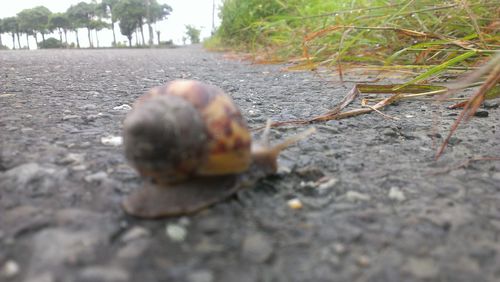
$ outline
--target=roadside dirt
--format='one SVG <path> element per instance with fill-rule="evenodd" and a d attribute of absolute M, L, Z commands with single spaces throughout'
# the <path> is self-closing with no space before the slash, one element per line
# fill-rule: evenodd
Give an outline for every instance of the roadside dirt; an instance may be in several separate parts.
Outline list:
<path fill-rule="evenodd" d="M 124 159 L 123 148 L 106 142 L 102 138 L 120 136 L 126 107 L 148 89 L 176 78 L 199 79 L 219 86 L 233 97 L 252 127 L 262 125 L 268 117 L 276 121 L 310 117 L 332 108 L 353 86 L 336 84 L 308 73 L 280 72 L 280 66 L 259 66 L 223 59 L 221 54 L 207 53 L 199 47 L 155 50 L 0 51 L 0 281 L 186 281 L 190 282 L 235 281 L 500 281 L 500 162 L 478 161 L 464 167 L 452 168 L 471 157 L 500 156 L 500 110 L 497 103 L 490 103 L 487 117 L 476 117 L 461 127 L 438 162 L 434 161 L 436 142 L 441 142 L 458 112 L 429 102 L 410 101 L 389 107 L 383 112 L 400 120 L 387 119 L 375 113 L 348 119 L 317 124 L 317 133 L 284 152 L 280 158 L 280 173 L 259 182 L 255 187 L 194 216 L 151 221 L 138 220 L 125 215 L 119 206 L 121 199 L 141 184 L 141 180 Z M 277 141 L 305 128 L 289 127 L 273 130 L 272 139 Z M 296 198 L 304 205 L 301 209 L 291 209 L 287 203 Z"/>

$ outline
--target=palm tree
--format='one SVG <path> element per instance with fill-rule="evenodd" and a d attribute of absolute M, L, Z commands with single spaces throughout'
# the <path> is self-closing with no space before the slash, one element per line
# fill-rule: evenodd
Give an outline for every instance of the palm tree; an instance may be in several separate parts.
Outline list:
<path fill-rule="evenodd" d="M 15 17 L 7 17 L 9 18 L 4 18 L 2 22 L 3 31 L 11 34 L 12 38 L 12 41 L 13 49 L 16 49 L 15 42 L 15 37 L 17 33 L 18 37 L 18 44 L 19 48 L 21 48 L 19 42 L 19 30 L 18 19 Z"/>
<path fill-rule="evenodd" d="M 45 43 L 45 34 L 50 33 L 49 24 L 49 18 L 52 13 L 49 9 L 43 6 L 38 6 L 32 9 L 32 18 L 34 25 L 34 31 L 36 35 L 36 31 L 37 32 L 41 33 L 42 38 L 42 42 Z"/>
<path fill-rule="evenodd" d="M 49 29 L 57 29 L 59 34 L 60 40 L 62 43 L 62 33 L 64 33 L 65 41 L 64 41 L 67 45 L 67 30 L 71 28 L 70 22 L 68 18 L 65 13 L 55 13 L 50 16 L 49 21 Z"/>
<path fill-rule="evenodd" d="M 102 0 L 97 9 L 101 11 L 101 16 L 105 18 L 110 18 L 111 20 L 111 27 L 113 34 L 113 46 L 116 46 L 116 42 L 115 29 L 114 29 L 116 21 L 116 17 L 114 15 L 113 10 L 119 0 Z"/>
<path fill-rule="evenodd" d="M 152 24 L 162 20 L 166 18 L 172 12 L 172 8 L 169 5 L 165 4 L 161 4 L 161 5 L 155 0 L 147 0 L 148 2 L 146 19 L 147 19 L 148 28 L 149 32 L 149 45 L 153 45 L 153 31 Z"/>
<path fill-rule="evenodd" d="M 36 35 L 36 31 L 35 33 L 36 26 L 32 9 L 25 9 L 23 10 L 17 14 L 17 18 L 18 28 L 21 32 L 26 34 L 26 39 L 29 50 L 29 36 L 31 35 L 35 37 L 35 41 L 38 48 L 38 41 Z"/>
<path fill-rule="evenodd" d="M 88 38 L 90 47 L 93 48 L 93 45 L 91 37 L 91 27 L 90 25 L 91 21 L 95 15 L 95 5 L 84 2 L 79 2 L 78 4 L 70 6 L 66 12 L 73 28 L 77 35 L 77 45 L 79 46 L 78 32 L 77 29 L 80 28 L 87 28 L 88 34 Z"/>
<path fill-rule="evenodd" d="M 145 43 L 144 37 L 143 28 L 142 26 L 146 17 L 146 6 L 143 0 L 120 0 L 114 9 L 115 18 L 121 21 L 126 19 L 126 23 L 122 24 L 120 28 L 122 35 L 125 30 L 127 33 L 134 22 L 135 24 L 134 30 L 136 27 L 141 32 L 142 42 Z M 123 27 L 127 27 L 124 31 Z"/>
<path fill-rule="evenodd" d="M 120 30 L 123 35 L 127 37 L 129 43 L 129 47 L 132 47 L 132 36 L 137 26 L 137 22 L 133 19 L 124 17 L 125 18 L 120 19 L 119 24 Z"/>
<path fill-rule="evenodd" d="M 98 31 L 103 29 L 105 28 L 109 28 L 109 24 L 99 19 L 100 20 L 92 20 L 90 24 L 91 29 L 94 30 L 95 30 L 96 38 L 96 43 L 98 49 L 99 47 L 99 42 L 98 35 Z"/>

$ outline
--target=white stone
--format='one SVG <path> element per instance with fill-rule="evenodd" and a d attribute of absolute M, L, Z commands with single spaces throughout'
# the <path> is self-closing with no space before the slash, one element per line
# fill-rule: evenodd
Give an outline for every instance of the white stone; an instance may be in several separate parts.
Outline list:
<path fill-rule="evenodd" d="M 122 104 L 122 105 L 114 107 L 113 110 L 122 111 L 129 111 L 133 108 L 131 106 L 126 104 Z"/>
<path fill-rule="evenodd" d="M 108 136 L 104 137 L 101 137 L 101 143 L 105 145 L 115 146 L 119 146 L 122 145 L 123 141 L 123 138 L 120 136 Z"/>
<path fill-rule="evenodd" d="M 435 262 L 430 259 L 410 258 L 406 264 L 403 268 L 404 269 L 412 274 L 419 279 L 429 279 L 433 278 L 439 274 L 439 270 Z"/>
<path fill-rule="evenodd" d="M 7 277 L 8 278 L 12 277 L 18 274 L 20 270 L 20 268 L 16 261 L 10 260 L 5 263 L 3 268 L 2 271 L 3 276 Z"/>
<path fill-rule="evenodd" d="M 388 192 L 388 197 L 393 200 L 399 201 L 403 201 L 407 199 L 406 198 L 404 194 L 401 190 L 400 188 L 396 187 L 391 187 L 389 193 Z"/>
<path fill-rule="evenodd" d="M 138 226 L 136 226 L 127 231 L 123 236 L 121 240 L 124 242 L 127 242 L 135 240 L 139 238 L 148 237 L 150 236 L 151 232 L 148 230 L 142 227 Z"/>
<path fill-rule="evenodd" d="M 109 176 L 103 171 L 101 171 L 99 172 L 85 176 L 84 179 L 85 181 L 89 183 L 94 182 L 101 182 Z"/>
<path fill-rule="evenodd" d="M 166 234 L 171 240 L 176 242 L 180 242 L 184 241 L 187 235 L 187 231 L 186 228 L 181 225 L 175 224 L 168 224 L 166 227 Z"/>
<path fill-rule="evenodd" d="M 334 187 L 338 181 L 338 179 L 334 178 L 329 178 L 328 180 L 318 185 L 318 189 L 321 190 L 326 190 L 330 189 Z"/>
<path fill-rule="evenodd" d="M 354 191 L 348 191 L 345 195 L 347 199 L 347 200 L 355 202 L 356 201 L 368 201 L 372 198 L 369 195 L 361 193 Z"/>

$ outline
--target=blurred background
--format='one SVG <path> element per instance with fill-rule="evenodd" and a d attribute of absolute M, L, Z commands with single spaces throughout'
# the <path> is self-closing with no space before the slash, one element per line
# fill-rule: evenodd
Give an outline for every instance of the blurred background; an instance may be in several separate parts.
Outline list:
<path fill-rule="evenodd" d="M 46 39 L 52 37 L 63 42 L 67 39 L 68 45 L 77 44 L 75 29 L 78 31 L 78 40 L 81 47 L 95 47 L 112 47 L 114 42 L 111 24 L 114 16 L 115 20 L 114 27 L 117 46 L 128 45 L 128 38 L 122 34 L 119 24 L 120 19 L 131 19 L 131 17 L 142 13 L 143 31 L 137 30 L 132 33 L 132 45 L 149 43 L 150 34 L 148 24 L 147 13 L 149 9 L 154 44 L 158 44 L 158 35 L 160 35 L 160 40 L 165 43 L 180 45 L 192 43 L 189 34 L 194 35 L 199 32 L 198 37 L 200 41 L 210 36 L 214 28 L 219 25 L 218 8 L 223 0 L 79 0 L 67 0 L 63 1 L 49 0 L 24 0 L 20 1 L 0 0 L 1 39 L 1 43 L 12 50 L 14 41 L 17 49 L 19 44 L 24 48 L 36 49 L 35 34 L 39 42 L 43 41 L 42 36 Z M 89 39 L 87 26 L 90 27 L 90 43 Z M 14 31 L 14 40 L 12 40 L 12 31 Z M 145 38 L 142 43 L 142 34 Z M 115 16 L 112 10 L 116 10 Z"/>

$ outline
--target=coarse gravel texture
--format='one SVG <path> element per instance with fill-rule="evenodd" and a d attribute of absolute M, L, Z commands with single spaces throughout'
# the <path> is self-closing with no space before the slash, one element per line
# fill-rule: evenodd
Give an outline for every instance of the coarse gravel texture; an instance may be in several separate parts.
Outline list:
<path fill-rule="evenodd" d="M 283 72 L 280 65 L 256 65 L 224 58 L 222 54 L 205 52 L 199 46 L 171 49 L 0 51 L 0 281 L 184 281 L 188 282 L 241 281 L 500 281 L 500 162 L 478 161 L 462 167 L 456 166 L 471 157 L 498 156 L 500 152 L 500 110 L 497 102 L 490 102 L 483 117 L 475 117 L 459 129 L 439 161 L 434 160 L 435 146 L 442 141 L 458 112 L 427 101 L 404 101 L 383 110 L 398 121 L 375 113 L 315 125 L 318 132 L 280 155 L 280 174 L 261 180 L 256 186 L 193 216 L 158 220 L 141 220 L 125 215 L 119 206 L 123 197 L 141 185 L 141 179 L 125 161 L 122 147 L 106 137 L 120 136 L 128 105 L 148 89 L 176 78 L 197 79 L 220 86 L 233 97 L 251 127 L 262 125 L 268 117 L 276 121 L 311 117 L 332 108 L 354 84 L 330 82 L 331 78 L 308 72 Z M 276 141 L 304 130 L 306 126 L 273 129 L 272 140 Z"/>

